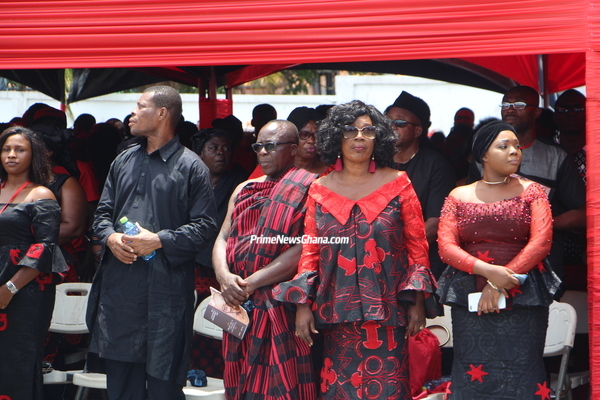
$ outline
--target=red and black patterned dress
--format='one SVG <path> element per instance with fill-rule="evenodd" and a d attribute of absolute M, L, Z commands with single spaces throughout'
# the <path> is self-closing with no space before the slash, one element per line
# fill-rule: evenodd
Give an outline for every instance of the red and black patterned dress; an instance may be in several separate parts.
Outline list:
<path fill-rule="evenodd" d="M 319 330 L 324 336 L 324 350 L 320 389 L 323 399 L 411 399 L 408 371 L 407 349 L 404 337 L 407 321 L 407 307 L 414 302 L 415 291 L 423 291 L 429 318 L 436 314 L 437 304 L 433 296 L 435 282 L 429 269 L 427 241 L 419 202 L 406 173 L 400 172 L 398 177 L 362 199 L 354 201 L 335 193 L 316 182 L 310 187 L 305 220 L 305 234 L 309 238 L 348 238 L 348 242 L 324 244 L 304 243 L 298 273 L 294 280 L 279 285 L 275 290 L 277 299 L 293 303 L 312 303 L 315 321 Z"/>
<path fill-rule="evenodd" d="M 16 293 L 6 308 L 0 311 L 0 398 L 14 400 L 42 400 L 42 360 L 45 340 L 52 314 L 55 297 L 55 282 L 60 279 L 58 274 L 67 270 L 67 265 L 57 245 L 60 220 L 60 208 L 55 200 L 39 200 L 34 202 L 10 204 L 0 215 L 0 285 L 5 284 L 22 266 L 38 270 L 40 274 Z"/>
<path fill-rule="evenodd" d="M 548 320 L 548 307 L 560 283 L 557 277 L 543 261 L 550 249 L 552 236 L 552 216 L 546 193 L 540 185 L 532 183 L 518 197 L 491 203 L 467 203 L 448 197 L 443 208 L 439 224 L 438 239 L 441 259 L 450 265 L 439 280 L 439 292 L 442 303 L 451 305 L 454 345 L 454 359 L 452 370 L 451 399 L 470 400 L 490 399 L 549 400 L 550 391 L 542 359 Z M 497 265 L 503 265 L 517 273 L 529 275 L 524 284 L 511 289 L 507 302 L 508 308 L 497 313 L 480 314 L 468 311 L 468 293 L 480 292 L 488 282 L 484 277 L 473 274 L 473 265 L 478 259 Z"/>

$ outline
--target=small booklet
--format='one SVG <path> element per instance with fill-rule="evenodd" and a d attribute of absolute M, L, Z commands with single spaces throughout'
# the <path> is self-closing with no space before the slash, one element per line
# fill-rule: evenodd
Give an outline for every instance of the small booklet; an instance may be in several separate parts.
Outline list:
<path fill-rule="evenodd" d="M 250 321 L 247 312 L 241 307 L 232 308 L 227 305 L 220 291 L 219 291 L 210 286 L 211 294 L 211 299 L 204 313 L 204 318 L 220 327 L 225 331 L 240 339 L 244 337 L 245 334 Z"/>

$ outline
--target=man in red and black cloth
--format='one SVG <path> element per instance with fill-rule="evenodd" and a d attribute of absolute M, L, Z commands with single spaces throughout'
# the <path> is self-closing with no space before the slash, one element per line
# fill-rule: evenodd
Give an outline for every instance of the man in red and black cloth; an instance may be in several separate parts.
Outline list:
<path fill-rule="evenodd" d="M 271 294 L 272 285 L 289 280 L 295 275 L 301 251 L 301 244 L 288 239 L 301 238 L 308 185 L 318 176 L 293 166 L 298 144 L 298 133 L 296 127 L 288 121 L 275 120 L 266 124 L 260 131 L 256 142 L 253 147 L 265 176 L 241 183 L 233 192 L 226 217 L 213 249 L 213 265 L 226 303 L 234 308 L 243 304 L 249 310 L 250 325 L 243 340 L 224 332 L 223 345 L 225 364 L 224 376 L 227 399 L 243 400 L 256 399 L 272 400 L 279 399 L 316 399 L 316 386 L 309 346 L 295 335 L 295 307 L 276 301 Z M 265 244 L 266 237 L 278 239 Z"/>

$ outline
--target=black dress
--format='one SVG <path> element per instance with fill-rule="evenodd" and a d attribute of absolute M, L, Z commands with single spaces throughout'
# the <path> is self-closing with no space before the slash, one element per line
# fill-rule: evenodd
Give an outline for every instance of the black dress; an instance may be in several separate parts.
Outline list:
<path fill-rule="evenodd" d="M 0 311 L 0 398 L 7 396 L 12 400 L 42 400 L 42 381 L 41 363 L 43 355 L 44 342 L 51 318 L 55 299 L 55 285 L 58 278 L 58 273 L 66 271 L 66 264 L 57 245 L 60 220 L 60 208 L 56 201 L 44 199 L 29 203 L 10 204 L 0 216 L 0 285 L 5 284 L 21 267 L 28 267 L 40 271 L 39 275 L 16 293 L 6 308 Z"/>

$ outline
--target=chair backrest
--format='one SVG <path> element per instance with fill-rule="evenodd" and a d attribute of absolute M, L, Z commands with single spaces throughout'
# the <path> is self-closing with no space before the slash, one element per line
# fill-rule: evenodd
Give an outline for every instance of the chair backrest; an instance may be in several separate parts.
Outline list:
<path fill-rule="evenodd" d="M 91 287 L 91 283 L 64 283 L 56 286 L 56 292 L 55 303 L 51 323 L 49 330 L 52 332 L 65 333 L 87 333 L 88 329 L 85 320 L 88 298 Z"/>
<path fill-rule="evenodd" d="M 194 331 L 199 334 L 217 339 L 222 340 L 223 332 L 221 328 L 213 323 L 205 319 L 204 316 L 205 311 L 211 298 L 210 296 L 202 301 L 198 306 L 194 315 L 194 320 L 193 327 Z"/>
<path fill-rule="evenodd" d="M 453 347 L 452 330 L 451 307 L 444 305 L 444 316 L 439 316 L 432 319 L 426 319 L 426 326 L 431 332 L 435 334 L 438 339 L 440 343 L 440 346 L 449 348 Z"/>
<path fill-rule="evenodd" d="M 573 346 L 575 331 L 577 320 L 577 315 L 575 310 L 570 304 L 554 301 L 550 306 L 549 315 L 549 320 L 544 351 L 544 357 L 558 355 L 562 354 L 565 346 L 572 348 Z"/>
<path fill-rule="evenodd" d="M 584 334 L 589 332 L 588 323 L 588 293 L 583 291 L 567 290 L 561 298 L 560 300 L 561 302 L 570 304 L 575 310 L 577 314 L 576 334 Z"/>

